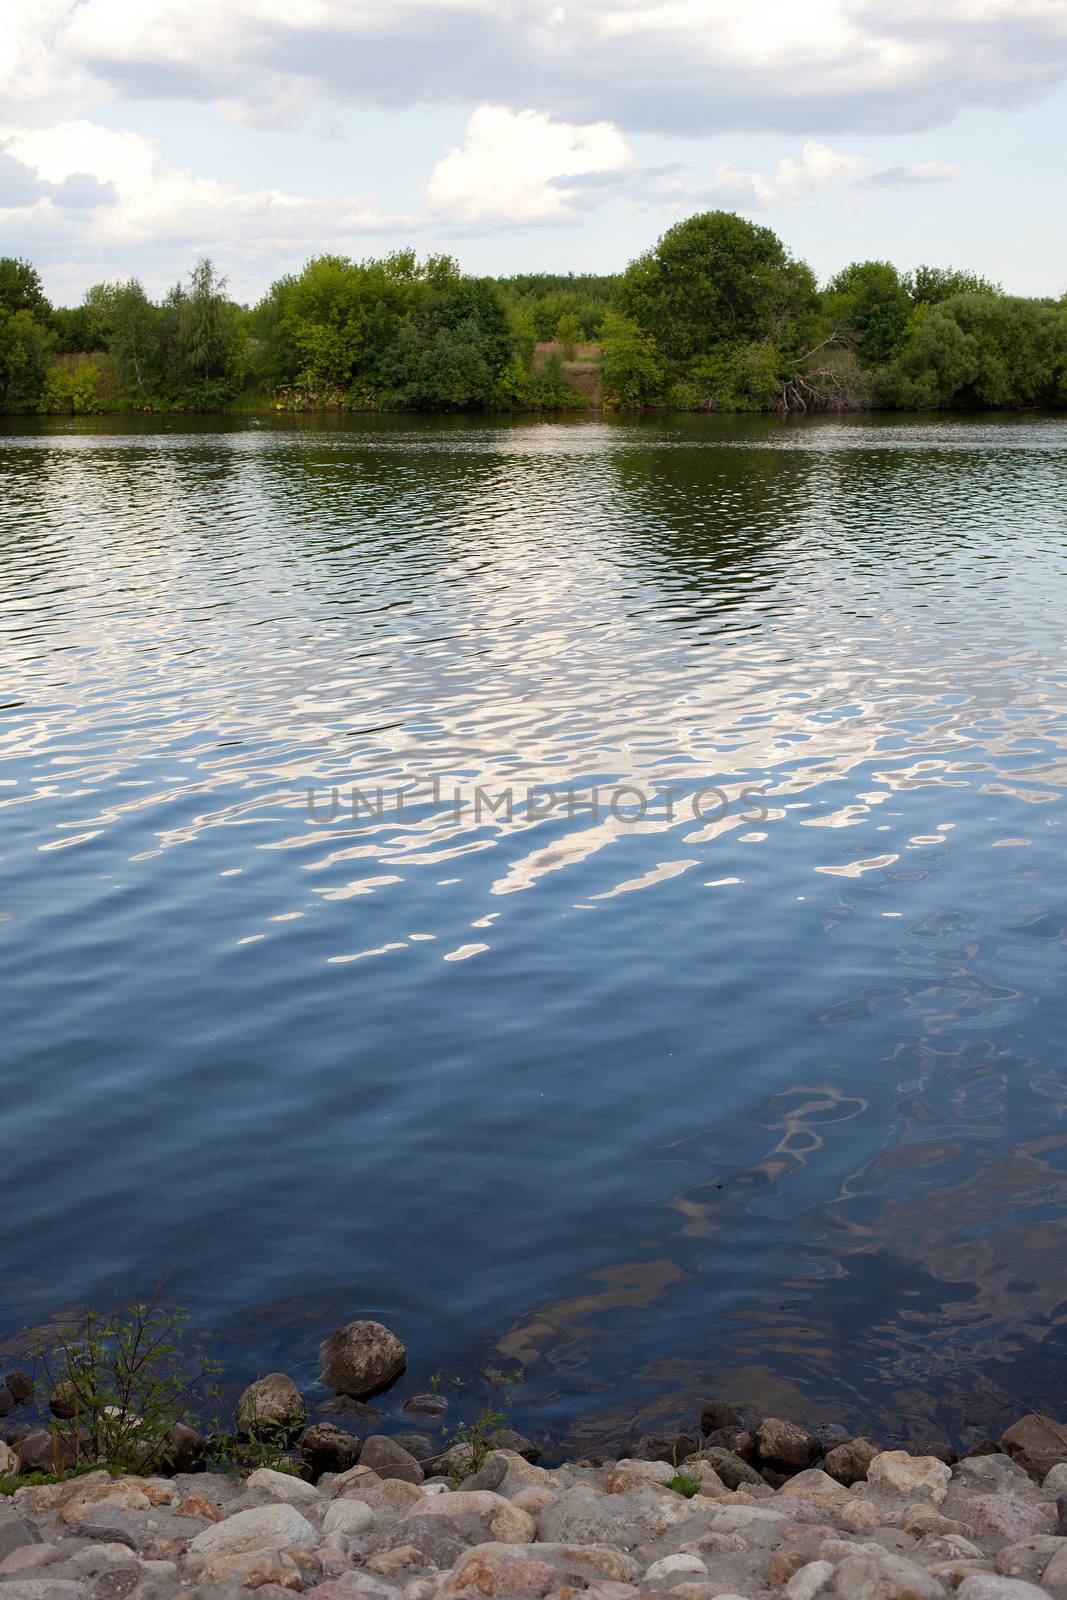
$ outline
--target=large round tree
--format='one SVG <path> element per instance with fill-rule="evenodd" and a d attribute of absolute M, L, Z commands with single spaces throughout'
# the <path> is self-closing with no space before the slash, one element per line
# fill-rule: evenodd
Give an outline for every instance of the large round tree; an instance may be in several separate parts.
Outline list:
<path fill-rule="evenodd" d="M 778 336 L 789 321 L 808 309 L 814 300 L 815 282 L 809 267 L 793 259 L 772 230 L 749 222 L 732 212 L 716 211 L 695 215 L 667 230 L 655 248 L 632 263 L 620 281 L 619 306 L 645 333 L 652 335 L 661 354 L 682 363 L 724 349 Z"/>

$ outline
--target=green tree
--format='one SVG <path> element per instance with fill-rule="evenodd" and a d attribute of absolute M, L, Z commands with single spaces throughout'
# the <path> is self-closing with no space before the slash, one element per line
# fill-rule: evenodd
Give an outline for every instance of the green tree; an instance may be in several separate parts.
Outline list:
<path fill-rule="evenodd" d="M 34 267 L 27 261 L 11 257 L 0 257 L 0 310 L 11 314 L 26 312 L 41 322 L 47 322 L 52 308 L 44 294 L 39 275 Z"/>
<path fill-rule="evenodd" d="M 883 261 L 854 262 L 837 274 L 830 282 L 825 299 L 825 308 L 829 323 L 839 325 L 856 351 L 862 366 L 874 367 L 888 361 L 905 336 L 912 310 L 912 301 L 907 286 L 891 263 Z"/>
<path fill-rule="evenodd" d="M 920 265 L 901 280 L 914 304 L 937 305 L 960 294 L 980 293 L 993 295 L 1001 293 L 1000 286 L 968 270 Z"/>
<path fill-rule="evenodd" d="M 162 371 L 161 335 L 163 318 L 160 310 L 149 301 L 140 282 L 134 278 L 122 283 L 109 286 L 108 302 L 110 321 L 108 348 L 117 360 L 122 384 L 141 402 L 148 401 L 157 393 Z"/>
<path fill-rule="evenodd" d="M 661 401 L 669 383 L 670 367 L 657 350 L 655 340 L 632 320 L 617 312 L 610 312 L 605 319 L 601 373 L 605 404 L 614 409 L 634 410 Z"/>
<path fill-rule="evenodd" d="M 5 411 L 22 411 L 35 409 L 40 399 L 46 376 L 53 339 L 49 329 L 26 308 L 10 312 L 0 308 L 0 402 Z"/>
<path fill-rule="evenodd" d="M 810 315 L 815 303 L 815 282 L 809 268 L 792 258 L 772 230 L 751 223 L 731 212 L 715 211 L 694 216 L 670 228 L 653 250 L 632 263 L 620 281 L 617 299 L 619 308 L 644 334 L 653 338 L 661 355 L 683 364 L 727 347 L 747 346 L 766 338 L 782 338 L 802 318 Z"/>

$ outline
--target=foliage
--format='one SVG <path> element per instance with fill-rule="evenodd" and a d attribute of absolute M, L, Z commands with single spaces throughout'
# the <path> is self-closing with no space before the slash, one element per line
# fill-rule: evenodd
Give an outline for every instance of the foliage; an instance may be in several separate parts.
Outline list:
<path fill-rule="evenodd" d="M 219 1369 L 212 1361 L 185 1358 L 180 1344 L 187 1313 L 158 1296 L 105 1316 L 87 1308 L 76 1322 L 58 1327 L 52 1343 L 40 1336 L 30 1348 L 50 1393 L 57 1420 L 50 1425 L 53 1435 L 77 1463 L 102 1463 L 125 1471 L 144 1472 L 166 1461 L 172 1430 L 179 1424 L 194 1425 L 193 1408 L 198 1398 L 217 1393 L 211 1381 Z"/>
<path fill-rule="evenodd" d="M 526 1380 L 522 1368 L 507 1374 L 491 1367 L 483 1374 L 489 1388 L 480 1408 L 472 1419 L 460 1421 L 446 1432 L 447 1447 L 466 1446 L 464 1465 L 453 1474 L 459 1481 L 481 1469 L 488 1454 L 495 1446 L 496 1437 L 508 1422 L 517 1391 Z M 441 1374 L 435 1374 L 430 1385 L 436 1390 L 441 1384 Z M 452 1379 L 449 1386 L 458 1391 L 463 1387 L 462 1380 Z"/>
<path fill-rule="evenodd" d="M 46 326 L 28 309 L 23 308 L 12 311 L 0 310 L 0 404 L 4 410 L 15 412 L 35 409 L 44 384 L 52 345 L 52 335 Z"/>
<path fill-rule="evenodd" d="M 39 275 L 34 267 L 25 260 L 9 257 L 0 257 L 0 312 L 12 315 L 23 312 L 43 322 L 51 315 L 51 307 L 44 294 Z"/>
<path fill-rule="evenodd" d="M 84 356 L 68 364 L 59 361 L 51 365 L 46 374 L 38 410 L 46 414 L 66 413 L 76 415 L 92 414 L 102 410 L 98 396 L 100 370 L 96 363 Z"/>
<path fill-rule="evenodd" d="M 700 1490 L 700 1480 L 692 1477 L 682 1472 L 678 1472 L 667 1482 L 667 1487 L 687 1499 L 695 1497 Z"/>
<path fill-rule="evenodd" d="M 792 257 L 773 232 L 731 213 L 713 210 L 680 221 L 620 275 L 526 273 L 499 279 L 466 276 L 449 255 L 419 258 L 411 248 L 360 261 L 336 254 L 313 255 L 301 272 L 280 278 L 254 308 L 235 304 L 215 264 L 204 259 L 159 302 L 135 279 L 93 285 L 77 308 L 51 308 L 32 264 L 12 257 L 0 258 L 0 411 L 85 414 L 104 409 L 569 410 L 600 403 L 606 408 L 792 412 L 861 409 L 874 404 L 904 408 L 1064 406 L 1067 402 L 1067 302 L 1013 297 L 970 270 L 924 265 L 902 273 L 890 261 L 853 261 L 819 291 L 809 267 Z"/>
<path fill-rule="evenodd" d="M 632 263 L 620 282 L 617 305 L 644 333 L 654 339 L 659 352 L 680 363 L 777 336 L 815 303 L 815 280 L 809 268 L 791 258 L 772 230 L 748 222 L 733 213 L 717 211 L 696 215 L 670 228 L 653 250 Z"/>

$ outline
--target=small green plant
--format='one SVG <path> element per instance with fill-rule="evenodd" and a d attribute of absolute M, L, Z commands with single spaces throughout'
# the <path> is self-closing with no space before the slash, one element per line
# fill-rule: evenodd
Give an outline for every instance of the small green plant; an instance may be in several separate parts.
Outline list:
<path fill-rule="evenodd" d="M 472 1421 L 462 1420 L 445 1433 L 449 1447 L 464 1446 L 465 1450 L 456 1452 L 461 1461 L 453 1470 L 453 1477 L 457 1482 L 479 1471 L 489 1452 L 495 1447 L 497 1435 L 508 1422 L 517 1391 L 525 1381 L 523 1368 L 507 1375 L 494 1367 L 484 1373 L 489 1389 L 482 1407 Z M 451 1387 L 462 1387 L 461 1380 L 452 1380 Z"/>
<path fill-rule="evenodd" d="M 694 1478 L 681 1471 L 676 1471 L 675 1475 L 668 1482 L 667 1487 L 685 1498 L 693 1498 L 700 1490 L 700 1480 Z"/>
<path fill-rule="evenodd" d="M 124 1471 L 146 1472 L 164 1465 L 172 1447 L 171 1434 L 177 1425 L 196 1426 L 193 1408 L 198 1398 L 218 1395 L 213 1379 L 220 1369 L 216 1363 L 199 1357 L 190 1361 L 180 1346 L 188 1313 L 157 1294 L 148 1302 L 136 1302 L 107 1316 L 86 1308 L 77 1321 L 57 1327 L 50 1340 L 40 1336 L 31 1347 L 36 1368 L 42 1372 L 57 1420 L 50 1424 L 58 1459 L 67 1454 L 75 1467 L 102 1464 Z"/>
<path fill-rule="evenodd" d="M 274 1417 L 261 1417 L 254 1413 L 244 1420 L 244 1425 L 236 1435 L 217 1431 L 208 1442 L 208 1456 L 212 1462 L 237 1475 L 244 1475 L 263 1467 L 299 1475 L 299 1465 L 293 1461 L 289 1453 L 294 1441 L 304 1427 L 304 1418 L 297 1414 Z"/>

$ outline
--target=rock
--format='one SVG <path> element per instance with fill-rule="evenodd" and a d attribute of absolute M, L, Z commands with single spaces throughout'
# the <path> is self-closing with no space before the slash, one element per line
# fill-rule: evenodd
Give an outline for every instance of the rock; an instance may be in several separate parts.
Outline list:
<path fill-rule="evenodd" d="M 870 1484 L 885 1493 L 924 1498 L 939 1505 L 945 1498 L 952 1473 L 948 1466 L 932 1456 L 913 1457 L 902 1451 L 888 1451 L 876 1455 L 868 1466 L 867 1479 Z"/>
<path fill-rule="evenodd" d="M 356 1320 L 335 1331 L 321 1346 L 319 1354 L 323 1369 L 322 1380 L 327 1386 L 346 1395 L 359 1399 L 377 1393 L 400 1375 L 406 1364 L 406 1350 L 400 1340 L 380 1323 L 370 1320 Z"/>
<path fill-rule="evenodd" d="M 719 1447 L 706 1447 L 700 1451 L 700 1460 L 705 1461 L 713 1468 L 728 1489 L 735 1490 L 746 1485 L 759 1485 L 763 1481 L 757 1471 L 733 1452 Z"/>
<path fill-rule="evenodd" d="M 735 1505 L 715 1505 L 711 1527 L 714 1532 L 723 1533 L 750 1532 L 753 1528 L 785 1524 L 788 1519 L 783 1513 L 767 1508 L 733 1504 Z"/>
<path fill-rule="evenodd" d="M 564 1490 L 552 1505 L 542 1512 L 538 1519 L 538 1539 L 545 1542 L 564 1544 L 622 1543 L 622 1531 L 620 1522 L 610 1509 L 616 1497 L 599 1495 L 586 1486 L 576 1485 Z"/>
<path fill-rule="evenodd" d="M 180 1517 L 194 1517 L 213 1522 L 218 1522 L 222 1520 L 222 1516 L 219 1510 L 202 1496 L 194 1494 L 184 1498 L 174 1511 L 174 1515 Z"/>
<path fill-rule="evenodd" d="M 511 1545 L 485 1544 L 467 1552 L 458 1559 L 454 1570 L 438 1592 L 442 1594 L 469 1593 L 489 1597 L 515 1597 L 519 1600 L 539 1600 L 559 1585 L 558 1569 L 538 1556 L 535 1546 L 530 1552 L 518 1551 Z"/>
<path fill-rule="evenodd" d="M 1067 1535 L 1067 1495 L 1062 1494 L 1057 1497 L 1056 1503 L 1057 1513 L 1057 1525 L 1056 1532 L 1060 1535 Z"/>
<path fill-rule="evenodd" d="M 713 1400 L 705 1403 L 702 1408 L 700 1420 L 700 1430 L 705 1435 L 712 1434 L 715 1430 L 730 1428 L 739 1429 L 740 1419 L 731 1405 L 721 1400 Z"/>
<path fill-rule="evenodd" d="M 818 1560 L 802 1567 L 788 1580 L 785 1591 L 787 1600 L 811 1600 L 824 1589 L 835 1576 L 835 1570 L 830 1562 Z"/>
<path fill-rule="evenodd" d="M 412 1432 L 402 1432 L 390 1436 L 396 1444 L 400 1446 L 422 1466 L 426 1464 L 439 1453 L 439 1445 L 429 1435 Z"/>
<path fill-rule="evenodd" d="M 259 1424 L 266 1423 L 292 1437 L 306 1421 L 306 1404 L 298 1388 L 284 1373 L 271 1373 L 253 1382 L 242 1393 L 235 1409 L 235 1421 L 239 1433 L 246 1436 L 254 1435 Z"/>
<path fill-rule="evenodd" d="M 1055 1556 L 1067 1547 L 1067 1540 L 1050 1535 L 1035 1535 L 1030 1538 L 1003 1546 L 996 1552 L 995 1563 L 998 1572 L 1007 1577 L 1020 1578 L 1034 1582 L 1040 1579 Z"/>
<path fill-rule="evenodd" d="M 15 1475 L 18 1470 L 18 1457 L 6 1442 L 0 1440 L 0 1476 Z"/>
<path fill-rule="evenodd" d="M 445 1396 L 435 1392 L 427 1392 L 414 1395 L 403 1403 L 402 1410 L 411 1413 L 435 1416 L 443 1415 L 447 1411 L 449 1402 Z"/>
<path fill-rule="evenodd" d="M 1012 1425 L 1001 1437 L 1001 1447 L 1012 1459 L 1017 1461 L 1031 1477 L 1040 1483 L 1053 1466 L 1067 1461 L 1067 1428 L 1049 1417 L 1032 1411 Z"/>
<path fill-rule="evenodd" d="M 958 1515 L 960 1521 L 979 1534 L 999 1534 L 1011 1543 L 1032 1535 L 1052 1532 L 1049 1520 L 1042 1512 L 1014 1495 L 1001 1493 L 967 1497 L 960 1505 Z"/>
<path fill-rule="evenodd" d="M 5 1375 L 4 1385 L 12 1397 L 17 1407 L 31 1403 L 34 1397 L 34 1384 L 30 1377 L 23 1371 L 17 1369 Z"/>
<path fill-rule="evenodd" d="M 56 1545 L 48 1543 L 29 1543 L 17 1547 L 0 1562 L 0 1576 L 7 1577 L 55 1563 L 63 1560 L 63 1554 Z"/>
<path fill-rule="evenodd" d="M 236 1555 L 256 1551 L 289 1548 L 311 1550 L 319 1543 L 316 1530 L 296 1508 L 287 1504 L 279 1503 L 240 1511 L 198 1534 L 189 1545 L 189 1553 L 198 1557 L 207 1557 L 222 1554 Z"/>
<path fill-rule="evenodd" d="M 879 1447 L 866 1437 L 859 1437 L 835 1446 L 827 1452 L 824 1463 L 825 1471 L 838 1482 L 847 1487 L 866 1479 L 869 1465 L 880 1453 Z"/>
<path fill-rule="evenodd" d="M 165 1455 L 163 1459 L 167 1470 L 174 1472 L 191 1472 L 202 1462 L 206 1448 L 205 1441 L 198 1431 L 185 1423 L 180 1422 L 173 1425 L 168 1433 Z"/>
<path fill-rule="evenodd" d="M 824 1453 L 821 1442 L 814 1434 L 790 1422 L 775 1418 L 767 1418 L 756 1430 L 754 1435 L 758 1459 L 763 1463 L 801 1469 L 809 1466 Z"/>
<path fill-rule="evenodd" d="M 1043 1481 L 1042 1488 L 1047 1498 L 1055 1499 L 1067 1492 L 1067 1464 L 1059 1463 L 1050 1468 Z"/>
<path fill-rule="evenodd" d="M 1014 1479 L 1015 1485 L 1028 1482 L 1026 1471 L 1008 1456 L 999 1452 L 965 1458 L 957 1464 L 953 1475 L 955 1480 L 992 1488 L 997 1487 L 1010 1488 Z"/>
<path fill-rule="evenodd" d="M 72 1479 L 75 1492 L 64 1502 L 60 1510 L 60 1519 L 70 1527 L 83 1522 L 92 1522 L 102 1511 L 125 1510 L 148 1511 L 153 1503 L 145 1491 L 144 1480 L 129 1478 L 112 1480 L 106 1477 L 104 1482 Z M 85 1488 L 79 1487 L 84 1482 Z"/>
<path fill-rule="evenodd" d="M 1041 1575 L 1041 1581 L 1054 1590 L 1067 1589 L 1067 1549 L 1061 1548 L 1051 1559 Z"/>
<path fill-rule="evenodd" d="M 0 1380 L 0 1418 L 12 1415 L 17 1408 L 17 1403 L 6 1382 Z"/>
<path fill-rule="evenodd" d="M 327 1508 L 323 1521 L 323 1535 L 339 1533 L 351 1538 L 358 1538 L 370 1530 L 374 1522 L 374 1514 L 370 1506 L 358 1499 L 342 1499 L 332 1501 Z"/>
<path fill-rule="evenodd" d="M 767 1581 L 773 1587 L 785 1587 L 796 1572 L 809 1563 L 808 1554 L 799 1549 L 791 1549 L 783 1547 L 773 1553 L 768 1564 L 766 1573 Z"/>
<path fill-rule="evenodd" d="M 680 1553 L 664 1557 L 652 1563 L 645 1571 L 644 1582 L 654 1582 L 675 1577 L 678 1574 L 692 1573 L 707 1576 L 707 1568 L 704 1562 L 696 1555 Z"/>
<path fill-rule="evenodd" d="M 17 1442 L 17 1452 L 23 1473 L 38 1472 L 51 1473 L 74 1465 L 74 1451 L 70 1444 L 44 1427 L 31 1429 L 20 1436 Z"/>
<path fill-rule="evenodd" d="M 285 1473 L 264 1467 L 253 1471 L 248 1477 L 245 1484 L 246 1492 L 257 1499 L 290 1504 L 298 1507 L 318 1504 L 321 1498 L 320 1494 L 312 1485 L 290 1473 Z"/>
<path fill-rule="evenodd" d="M 680 1467 L 687 1457 L 696 1454 L 701 1448 L 703 1440 L 685 1433 L 666 1432 L 643 1436 L 633 1449 L 633 1459 L 664 1462 Z"/>
<path fill-rule="evenodd" d="M 68 1560 L 67 1566 L 80 1577 L 94 1578 L 119 1566 L 138 1566 L 137 1557 L 129 1547 L 122 1543 L 101 1543 L 88 1544 L 77 1551 Z"/>
<path fill-rule="evenodd" d="M 457 1443 L 424 1464 L 424 1469 L 428 1477 L 448 1477 L 458 1479 L 464 1479 L 473 1473 L 475 1454 L 474 1447 L 468 1443 Z"/>
<path fill-rule="evenodd" d="M 666 1485 L 674 1475 L 674 1469 L 664 1462 L 643 1461 L 632 1458 L 623 1458 L 617 1462 L 610 1472 L 606 1484 L 608 1494 L 625 1494 L 638 1484 L 651 1483 Z"/>
<path fill-rule="evenodd" d="M 1047 1591 L 1028 1582 L 1006 1578 L 995 1574 L 975 1574 L 965 1578 L 956 1592 L 960 1600 L 1048 1600 Z"/>
<path fill-rule="evenodd" d="M 360 1456 L 360 1442 L 358 1438 L 333 1424 L 320 1421 L 306 1429 L 300 1440 L 299 1447 L 301 1457 L 315 1478 L 326 1472 L 343 1472 L 356 1465 Z"/>
<path fill-rule="evenodd" d="M 755 1442 L 750 1432 L 735 1426 L 728 1426 L 712 1430 L 705 1438 L 703 1448 L 722 1448 L 730 1451 L 751 1464 L 756 1461 L 756 1449 Z"/>
<path fill-rule="evenodd" d="M 26 1545 L 40 1542 L 40 1535 L 33 1523 L 14 1513 L 0 1518 L 0 1559 L 4 1559 L 13 1552 Z"/>
<path fill-rule="evenodd" d="M 787 1480 L 783 1493 L 787 1497 L 795 1497 L 833 1500 L 842 1498 L 844 1494 L 843 1486 L 823 1470 L 816 1468 L 808 1468 Z"/>
<path fill-rule="evenodd" d="M 360 1465 L 376 1472 L 380 1478 L 397 1479 L 414 1484 L 422 1483 L 424 1475 L 423 1469 L 414 1457 L 394 1440 L 384 1435 L 372 1435 L 364 1441 L 360 1454 Z"/>
<path fill-rule="evenodd" d="M 86 1600 L 87 1589 L 83 1583 L 73 1580 L 28 1577 L 21 1579 L 17 1578 L 5 1581 L 2 1588 L 3 1600 Z"/>
<path fill-rule="evenodd" d="M 421 1518 L 434 1517 L 449 1519 L 474 1518 L 485 1528 L 484 1542 L 524 1544 L 533 1542 L 535 1535 L 535 1524 L 529 1516 L 501 1496 L 489 1491 L 458 1491 L 433 1497 L 419 1497 L 418 1514 Z"/>
<path fill-rule="evenodd" d="M 280 1549 L 261 1549 L 245 1552 L 229 1552 L 219 1551 L 195 1559 L 191 1565 L 199 1585 L 240 1584 L 243 1588 L 259 1590 L 268 1585 L 277 1585 L 285 1591 L 302 1589 L 302 1574 L 292 1556 Z"/>
<path fill-rule="evenodd" d="M 946 1592 L 941 1584 L 916 1563 L 875 1546 L 866 1546 L 861 1552 L 848 1556 L 837 1569 L 835 1586 L 837 1594 L 850 1600 L 939 1600 Z"/>
<path fill-rule="evenodd" d="M 968 1459 L 985 1455 L 1000 1453 L 1000 1446 L 998 1442 L 987 1438 L 981 1438 L 971 1445 L 965 1450 L 963 1459 Z"/>
<path fill-rule="evenodd" d="M 65 1380 L 58 1383 L 49 1396 L 48 1405 L 53 1415 L 62 1420 L 72 1419 L 79 1411 L 84 1412 L 86 1408 L 84 1399 L 75 1383 L 69 1380 Z"/>
<path fill-rule="evenodd" d="M 507 1461 L 500 1453 L 490 1453 L 477 1471 L 463 1479 L 464 1489 L 471 1490 L 482 1489 L 495 1490 L 499 1489 L 507 1474 Z"/>

